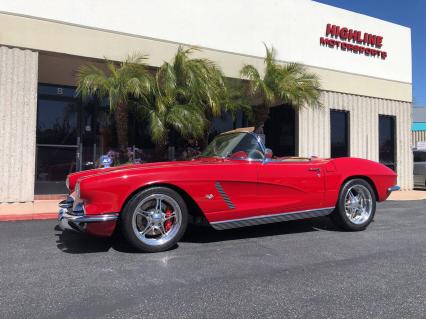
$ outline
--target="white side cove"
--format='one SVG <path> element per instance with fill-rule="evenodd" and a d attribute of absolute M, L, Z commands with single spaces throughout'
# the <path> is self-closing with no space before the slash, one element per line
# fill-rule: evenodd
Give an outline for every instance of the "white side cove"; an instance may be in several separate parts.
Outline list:
<path fill-rule="evenodd" d="M 345 10 L 312 1 L 302 0 L 181 0 L 127 0 L 115 1 L 93 0 L 89 1 L 79 0 L 74 1 L 64 0 L 51 1 L 37 0 L 0 0 L 0 12 L 31 16 L 101 29 L 198 46 L 245 55 L 260 57 L 264 56 L 263 42 L 276 48 L 278 52 L 277 58 L 282 61 L 300 62 L 308 66 L 312 66 L 408 83 L 412 83 L 411 48 L 411 32 L 409 28 Z M 327 23 L 383 37 L 383 46 L 379 49 L 387 52 L 387 57 L 384 61 L 379 57 L 371 57 L 326 47 L 320 45 L 320 37 L 325 37 Z"/>
<path fill-rule="evenodd" d="M 298 156 L 309 156 L 314 155 L 322 157 L 330 157 L 330 109 L 349 111 L 349 134 L 350 156 L 379 161 L 379 115 L 391 115 L 396 116 L 396 163 L 398 178 L 398 185 L 405 191 L 413 188 L 413 158 L 411 146 L 411 113 L 412 107 L 411 103 L 333 92 L 322 92 L 323 108 L 303 108 L 298 114 L 299 127 L 298 136 Z"/>
<path fill-rule="evenodd" d="M 0 47 L 0 175 L 1 179 L 0 186 L 0 203 L 7 202 L 14 202 L 33 201 L 35 171 L 36 116 L 37 106 L 37 97 L 38 53 L 27 50 L 15 49 L 10 49 L 6 47 Z"/>

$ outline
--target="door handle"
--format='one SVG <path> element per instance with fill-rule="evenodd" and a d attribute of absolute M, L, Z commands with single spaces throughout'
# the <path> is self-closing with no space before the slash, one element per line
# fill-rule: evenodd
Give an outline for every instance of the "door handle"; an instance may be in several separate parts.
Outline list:
<path fill-rule="evenodd" d="M 309 168 L 308 171 L 313 171 L 319 173 L 320 172 L 320 168 Z"/>

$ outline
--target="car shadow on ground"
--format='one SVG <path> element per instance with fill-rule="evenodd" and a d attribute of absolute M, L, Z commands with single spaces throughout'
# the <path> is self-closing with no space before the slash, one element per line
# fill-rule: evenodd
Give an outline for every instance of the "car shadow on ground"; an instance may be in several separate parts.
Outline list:
<path fill-rule="evenodd" d="M 129 245 L 127 243 L 118 233 L 108 238 L 104 238 L 92 236 L 89 235 L 68 230 L 62 230 L 58 225 L 54 227 L 55 232 L 57 248 L 63 252 L 73 254 L 80 254 L 93 253 L 106 252 L 112 249 L 120 252 L 131 253 L 138 253 L 140 252 Z"/>
<path fill-rule="evenodd" d="M 272 236 L 285 235 L 310 232 L 319 230 L 332 231 L 340 231 L 334 225 L 329 218 L 325 217 L 318 218 L 270 224 L 264 225 L 233 229 L 218 231 L 209 226 L 190 226 L 181 241 L 187 243 L 207 243 L 222 242 L 234 240 Z M 106 252 L 112 249 L 120 252 L 129 253 L 140 253 L 128 244 L 119 233 L 114 234 L 111 238 L 99 238 L 67 230 L 63 231 L 56 225 L 55 232 L 57 247 L 63 252 L 73 254 L 80 254 Z M 177 245 L 172 249 L 178 248 Z"/>
<path fill-rule="evenodd" d="M 254 238 L 292 234 L 300 233 L 304 233 L 321 230 L 334 231 L 339 231 L 327 216 L 319 218 L 268 224 L 242 228 L 238 228 L 218 231 L 209 226 L 197 227 L 192 227 L 186 233 L 181 241 L 182 242 L 197 243 L 206 243 L 236 240 L 250 238 Z"/>

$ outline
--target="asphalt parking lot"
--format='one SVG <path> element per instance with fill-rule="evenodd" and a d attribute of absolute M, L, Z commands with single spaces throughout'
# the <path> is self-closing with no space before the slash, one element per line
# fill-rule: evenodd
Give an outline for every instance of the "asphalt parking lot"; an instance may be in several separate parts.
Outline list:
<path fill-rule="evenodd" d="M 375 220 L 365 232 L 342 232 L 333 227 L 327 218 L 262 226 L 218 232 L 206 227 L 193 228 L 176 248 L 167 252 L 155 254 L 137 254 L 122 241 L 104 240 L 58 230 L 55 221 L 0 222 L 0 318 L 7 318 L 282 318 L 426 318 L 426 201 L 390 202 L 379 204 Z"/>

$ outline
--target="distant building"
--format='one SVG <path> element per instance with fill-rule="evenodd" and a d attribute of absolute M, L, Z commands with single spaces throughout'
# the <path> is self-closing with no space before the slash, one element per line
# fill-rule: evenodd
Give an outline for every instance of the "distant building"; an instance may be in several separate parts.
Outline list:
<path fill-rule="evenodd" d="M 412 135 L 412 144 L 414 148 L 418 148 L 418 143 L 420 142 L 426 143 L 426 106 L 422 107 L 417 107 L 413 108 L 413 114 Z"/>

